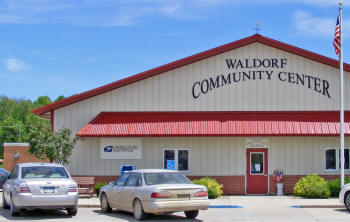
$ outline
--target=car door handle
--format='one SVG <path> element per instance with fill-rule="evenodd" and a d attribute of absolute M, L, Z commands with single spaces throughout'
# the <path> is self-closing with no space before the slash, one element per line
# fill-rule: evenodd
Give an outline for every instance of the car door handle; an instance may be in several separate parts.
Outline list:
<path fill-rule="evenodd" d="M 266 177 L 267 175 L 268 174 L 263 175 Z"/>

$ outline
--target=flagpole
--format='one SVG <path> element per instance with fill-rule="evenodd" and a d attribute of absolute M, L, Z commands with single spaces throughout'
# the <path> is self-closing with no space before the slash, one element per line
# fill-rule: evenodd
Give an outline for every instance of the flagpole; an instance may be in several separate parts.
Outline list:
<path fill-rule="evenodd" d="M 340 142 L 341 150 L 340 148 L 341 172 L 341 187 L 345 186 L 344 185 L 344 163 L 345 165 L 344 156 L 344 104 L 343 85 L 343 54 L 342 27 L 342 1 L 339 1 L 339 16 L 340 36 L 340 50 L 339 59 L 340 79 Z"/>

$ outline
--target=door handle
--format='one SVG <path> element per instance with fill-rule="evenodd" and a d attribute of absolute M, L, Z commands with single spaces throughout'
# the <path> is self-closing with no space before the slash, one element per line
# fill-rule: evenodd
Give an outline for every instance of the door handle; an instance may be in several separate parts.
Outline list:
<path fill-rule="evenodd" d="M 267 175 L 268 174 L 264 174 L 265 178 Z"/>

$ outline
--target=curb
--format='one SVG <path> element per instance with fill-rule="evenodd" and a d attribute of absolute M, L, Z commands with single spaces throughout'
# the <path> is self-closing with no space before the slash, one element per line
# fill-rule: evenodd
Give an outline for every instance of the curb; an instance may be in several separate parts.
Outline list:
<path fill-rule="evenodd" d="M 290 207 L 297 208 L 346 208 L 342 205 L 295 205 L 297 206 L 292 206 Z M 78 207 L 81 208 L 100 208 L 100 205 L 98 204 L 79 204 Z M 217 205 L 212 205 L 211 209 L 212 208 L 219 208 L 217 207 L 212 207 Z M 234 208 L 244 208 L 240 206 L 241 207 L 231 207 Z"/>
<path fill-rule="evenodd" d="M 78 207 L 81 208 L 100 208 L 100 205 L 94 204 L 79 204 Z"/>
<path fill-rule="evenodd" d="M 346 208 L 342 205 L 302 205 L 299 207 L 304 208 Z"/>

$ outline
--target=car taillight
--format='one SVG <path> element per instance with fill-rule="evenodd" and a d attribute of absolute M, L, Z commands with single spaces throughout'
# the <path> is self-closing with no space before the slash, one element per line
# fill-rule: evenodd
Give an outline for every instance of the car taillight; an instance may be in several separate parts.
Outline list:
<path fill-rule="evenodd" d="M 19 188 L 19 191 L 17 192 L 22 193 L 30 193 L 29 186 L 28 188 L 27 184 L 21 184 Z"/>
<path fill-rule="evenodd" d="M 201 191 L 196 192 L 194 196 L 197 197 L 207 197 L 208 195 L 208 191 L 201 190 Z"/>
<path fill-rule="evenodd" d="M 172 194 L 168 192 L 153 192 L 151 195 L 152 198 L 171 198 L 172 196 Z"/>
<path fill-rule="evenodd" d="M 70 186 L 68 192 L 77 192 L 78 190 L 77 186 Z"/>

